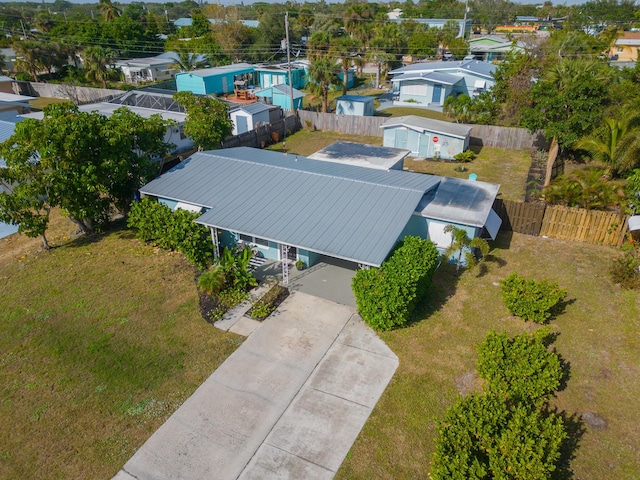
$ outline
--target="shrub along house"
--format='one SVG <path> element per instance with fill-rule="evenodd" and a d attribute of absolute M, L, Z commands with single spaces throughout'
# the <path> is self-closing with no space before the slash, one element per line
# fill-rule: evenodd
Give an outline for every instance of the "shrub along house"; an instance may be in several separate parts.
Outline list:
<path fill-rule="evenodd" d="M 499 216 L 490 213 L 499 186 L 488 184 L 395 170 L 383 170 L 308 159 L 304 157 L 244 147 L 198 152 L 140 189 L 142 196 L 153 197 L 173 209 L 179 207 L 203 213 L 195 221 L 210 228 L 213 244 L 222 247 L 231 247 L 240 242 L 250 245 L 266 258 L 276 260 L 301 260 L 308 266 L 315 264 L 325 256 L 341 259 L 362 266 L 380 266 L 398 241 L 410 234 L 426 238 L 433 236 L 440 249 L 448 247 L 444 226 L 451 223 L 466 229 L 472 238 L 480 235 L 486 230 L 493 239 L 497 231 Z"/>
<path fill-rule="evenodd" d="M 453 159 L 455 155 L 464 151 L 468 148 L 470 140 L 470 134 L 472 127 L 465 125 L 446 122 L 410 115 L 411 116 L 393 117 L 386 121 L 382 126 L 383 130 L 383 146 L 409 150 L 412 156 L 420 158 L 432 158 Z"/>

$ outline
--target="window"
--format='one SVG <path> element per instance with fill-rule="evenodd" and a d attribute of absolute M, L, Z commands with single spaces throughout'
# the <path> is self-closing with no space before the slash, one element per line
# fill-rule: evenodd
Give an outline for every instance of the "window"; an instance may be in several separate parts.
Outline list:
<path fill-rule="evenodd" d="M 427 85 L 421 82 L 409 81 L 404 83 L 401 87 L 401 93 L 405 95 L 412 95 L 427 96 Z"/>
<path fill-rule="evenodd" d="M 252 236 L 243 234 L 239 234 L 239 237 L 241 241 L 245 243 L 258 245 L 260 246 L 267 247 L 270 245 L 269 244 L 268 240 L 257 237 Z"/>

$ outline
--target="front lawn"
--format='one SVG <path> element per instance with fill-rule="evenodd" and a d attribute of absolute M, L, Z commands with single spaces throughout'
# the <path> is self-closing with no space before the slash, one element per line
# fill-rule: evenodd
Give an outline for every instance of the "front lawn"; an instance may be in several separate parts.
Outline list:
<path fill-rule="evenodd" d="M 111 478 L 144 442 L 241 343 L 241 337 L 215 329 L 200 317 L 193 269 L 182 256 L 146 246 L 126 230 L 116 230 L 104 236 L 68 241 L 71 231 L 68 227 L 64 236 L 51 236 L 55 249 L 35 255 L 27 252 L 11 259 L 5 251 L 1 258 L 2 297 L 0 309 L 0 380 L 2 391 L 0 438 L 0 478 Z M 21 237 L 12 237 L 0 246 L 17 245 Z"/>
<path fill-rule="evenodd" d="M 403 106 L 401 107 L 392 107 L 376 112 L 376 115 L 381 116 L 397 117 L 410 115 L 434 119 L 437 120 L 450 122 L 450 120 L 441 112 L 429 109 L 408 107 Z"/>
<path fill-rule="evenodd" d="M 570 377 L 566 388 L 551 402 L 569 415 L 576 414 L 583 416 L 584 436 L 574 435 L 579 441 L 575 459 L 571 462 L 575 478 L 594 479 L 599 478 L 640 479 L 640 434 L 636 426 L 640 424 L 640 410 L 636 407 L 640 392 L 640 344 L 637 339 L 640 328 L 640 293 L 622 290 L 611 282 L 607 273 L 611 259 L 618 253 L 612 248 L 513 234 L 501 234 L 486 271 L 465 272 L 458 280 L 452 267 L 444 266 L 436 274 L 430 304 L 419 316 L 420 320 L 407 328 L 380 335 L 400 358 L 399 367 L 338 473 L 337 479 L 369 478 L 401 480 L 427 477 L 434 448 L 436 423 L 458 396 L 481 388 L 476 372 L 477 348 L 490 330 L 506 331 L 511 335 L 539 328 L 509 315 L 500 297 L 499 281 L 514 271 L 528 278 L 554 280 L 569 291 L 565 312 L 550 322 L 552 331 L 560 334 L 553 345 L 570 367 Z"/>

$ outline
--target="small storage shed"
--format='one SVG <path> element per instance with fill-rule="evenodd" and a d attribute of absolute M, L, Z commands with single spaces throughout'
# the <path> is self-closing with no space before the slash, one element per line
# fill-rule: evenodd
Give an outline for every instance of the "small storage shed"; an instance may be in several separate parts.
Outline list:
<path fill-rule="evenodd" d="M 287 65 L 285 64 L 279 64 L 273 65 L 256 66 L 255 69 L 257 76 L 258 82 L 261 88 L 268 88 L 275 85 L 285 84 L 289 85 L 289 79 Z M 306 83 L 305 79 L 306 75 L 305 69 L 301 65 L 296 66 L 292 65 L 291 71 L 291 75 L 293 87 L 297 89 L 305 87 Z"/>
<path fill-rule="evenodd" d="M 230 117 L 233 123 L 233 135 L 236 135 L 250 131 L 255 129 L 258 123 L 270 123 L 270 107 L 259 102 L 241 106 L 235 109 L 230 112 Z"/>
<path fill-rule="evenodd" d="M 189 91 L 193 93 L 202 95 L 209 94 L 219 95 L 234 92 L 234 80 L 246 80 L 248 76 L 252 80 L 254 72 L 254 67 L 247 63 L 240 63 L 225 66 L 195 70 L 188 72 L 179 73 L 175 75 L 176 85 L 177 91 Z"/>
<path fill-rule="evenodd" d="M 351 95 L 344 95 L 336 98 L 336 114 L 362 116 L 373 116 L 374 112 L 374 97 Z"/>
<path fill-rule="evenodd" d="M 383 170 L 403 170 L 404 159 L 410 152 L 407 150 L 402 150 L 394 148 L 343 141 L 337 141 L 307 157 L 311 159 Z"/>
<path fill-rule="evenodd" d="M 410 150 L 412 156 L 423 158 L 432 158 L 453 159 L 455 155 L 466 150 L 469 146 L 471 127 L 466 125 L 450 123 L 411 115 L 391 118 L 382 125 L 383 130 L 383 146 Z"/>
<path fill-rule="evenodd" d="M 276 85 L 271 87 L 254 91 L 255 96 L 263 98 L 266 104 L 278 106 L 285 110 L 291 110 L 291 88 L 287 85 Z M 293 88 L 294 109 L 297 110 L 302 107 L 302 100 L 305 94 L 297 89 Z"/>

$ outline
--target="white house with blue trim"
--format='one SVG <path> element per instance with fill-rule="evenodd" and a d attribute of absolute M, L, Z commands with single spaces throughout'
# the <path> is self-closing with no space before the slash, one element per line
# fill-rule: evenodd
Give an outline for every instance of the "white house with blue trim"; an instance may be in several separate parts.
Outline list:
<path fill-rule="evenodd" d="M 491 89 L 495 83 L 494 74 L 497 67 L 492 64 L 477 60 L 453 61 L 442 61 L 419 63 L 410 65 L 391 71 L 393 89 L 396 99 L 394 105 L 414 106 L 418 104 L 423 106 L 442 107 L 446 98 L 452 95 L 466 94 L 473 98 L 477 96 L 484 91 Z"/>
<path fill-rule="evenodd" d="M 240 242 L 250 245 L 267 259 L 282 260 L 285 253 L 289 259 L 300 259 L 309 267 L 327 257 L 338 258 L 362 266 L 379 266 L 387 257 L 396 243 L 407 235 L 414 235 L 433 240 L 442 251 L 451 243 L 451 236 L 443 232 L 445 225 L 452 224 L 466 229 L 472 239 L 483 234 L 495 239 L 501 221 L 492 208 L 499 186 L 482 182 L 454 179 L 397 170 L 384 170 L 309 159 L 304 157 L 245 147 L 213 151 L 198 152 L 140 189 L 141 195 L 154 198 L 173 209 L 182 208 L 202 213 L 195 221 L 209 228 L 216 251 L 221 247 L 231 247 Z"/>

